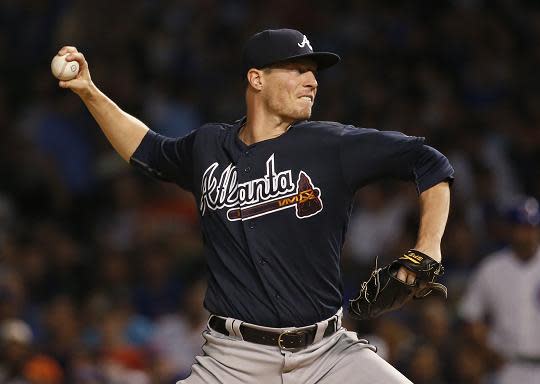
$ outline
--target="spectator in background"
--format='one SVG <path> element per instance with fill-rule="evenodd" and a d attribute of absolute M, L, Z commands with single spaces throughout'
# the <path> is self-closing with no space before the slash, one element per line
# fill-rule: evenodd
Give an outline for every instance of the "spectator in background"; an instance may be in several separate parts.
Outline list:
<path fill-rule="evenodd" d="M 64 383 L 64 375 L 61 366 L 53 358 L 43 355 L 36 355 L 27 362 L 24 368 L 24 374 L 30 384 L 60 384 Z"/>
<path fill-rule="evenodd" d="M 444 376 L 448 378 L 451 368 L 450 364 L 453 356 L 453 342 L 451 326 L 451 314 L 448 304 L 441 297 L 435 296 L 428 298 L 429 302 L 424 305 L 419 305 L 418 307 L 419 321 L 414 322 L 417 326 L 415 330 L 425 342 L 420 345 L 425 347 L 424 352 L 434 349 L 433 358 L 436 360 L 433 374 L 441 383 Z M 418 353 L 417 359 L 420 359 L 424 364 L 428 359 L 422 353 Z M 417 366 L 412 363 L 411 367 Z M 435 384 L 435 378 L 432 383 Z"/>
<path fill-rule="evenodd" d="M 365 187 L 358 191 L 356 198 L 357 208 L 351 217 L 349 227 L 348 242 L 353 259 L 358 263 L 364 266 L 372 266 L 374 256 L 388 256 L 391 247 L 399 238 L 405 223 L 406 216 L 410 209 L 416 205 L 413 198 L 407 199 L 407 191 L 414 192 L 401 185 L 403 194 L 390 193 L 379 184 Z M 383 260 L 378 261 L 383 264 Z"/>
<path fill-rule="evenodd" d="M 448 383 L 471 384 L 489 384 L 489 379 L 488 366 L 486 355 L 483 350 L 479 347 L 459 338 L 458 340 L 454 339 L 454 352 L 453 357 L 450 363 L 452 370 L 450 373 Z"/>
<path fill-rule="evenodd" d="M 202 353 L 201 345 L 205 342 L 201 334 L 206 327 L 207 320 L 209 315 L 202 305 L 206 288 L 206 283 L 204 278 L 193 282 L 186 290 L 182 298 L 182 302 L 176 313 L 160 317 L 157 321 L 155 331 L 150 342 L 150 348 L 154 353 L 156 369 L 159 377 L 165 382 L 173 382 L 187 377 L 191 371 L 191 367 L 195 361 L 194 357 Z"/>
<path fill-rule="evenodd" d="M 183 287 L 180 281 L 176 277 L 174 273 L 173 262 L 173 256 L 168 248 L 160 241 L 149 244 L 146 248 L 141 250 L 141 258 L 138 264 L 140 268 L 137 278 L 138 278 L 137 284 L 133 292 L 133 303 L 137 312 L 151 319 L 153 319 L 161 315 L 174 312 L 177 306 L 177 299 Z"/>
<path fill-rule="evenodd" d="M 411 381 L 416 384 L 444 384 L 441 369 L 441 357 L 436 347 L 429 343 L 418 342 L 414 344 L 411 350 L 406 363 L 407 368 L 405 370 L 409 373 Z"/>
<path fill-rule="evenodd" d="M 64 373 L 62 368 L 56 360 L 49 356 L 43 354 L 35 353 L 32 343 L 33 341 L 33 335 L 31 329 L 24 321 L 14 318 L 0 322 L 0 383 L 5 384 L 62 384 L 64 379 Z"/>
<path fill-rule="evenodd" d="M 0 383 L 7 384 L 28 384 L 28 380 L 25 380 L 23 371 L 25 364 L 31 356 L 32 333 L 29 326 L 21 320 L 15 319 L 9 319 L 0 323 Z"/>
<path fill-rule="evenodd" d="M 58 295 L 50 300 L 47 306 L 42 320 L 44 328 L 43 333 L 43 337 L 38 344 L 47 352 L 56 359 L 64 366 L 69 366 L 72 355 L 80 348 L 80 322 L 75 303 L 69 295 Z"/>
<path fill-rule="evenodd" d="M 14 269 L 6 268 L 4 269 L 0 269 L 0 321 L 7 320 L 13 318 L 20 317 L 24 311 L 26 300 L 26 295 L 23 278 Z"/>
<path fill-rule="evenodd" d="M 153 323 L 140 314 L 134 311 L 129 301 L 129 297 L 120 290 L 109 290 L 94 290 L 85 304 L 85 310 L 82 317 L 84 325 L 82 332 L 82 338 L 80 347 L 71 354 L 72 358 L 70 362 L 71 372 L 76 383 L 81 384 L 108 383 L 148 383 L 150 379 L 151 361 L 147 348 L 148 341 L 153 332 Z"/>
<path fill-rule="evenodd" d="M 492 368 L 497 369 L 497 384 L 536 384 L 540 375 L 540 232 L 540 208 L 537 200 L 529 197 L 517 202 L 506 214 L 508 224 L 509 246 L 488 256 L 479 266 L 464 296 L 459 309 L 460 316 L 468 323 L 468 331 L 472 340 L 483 348 L 488 354 Z"/>

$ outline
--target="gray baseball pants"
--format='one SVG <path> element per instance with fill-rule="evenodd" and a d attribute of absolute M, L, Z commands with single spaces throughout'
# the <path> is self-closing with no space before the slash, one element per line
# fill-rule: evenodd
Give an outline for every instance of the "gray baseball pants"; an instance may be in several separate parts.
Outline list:
<path fill-rule="evenodd" d="M 204 355 L 196 357 L 190 376 L 176 384 L 316 384 L 413 384 L 408 379 L 375 353 L 375 348 L 357 337 L 356 333 L 348 331 L 344 328 L 312 345 L 294 352 L 283 350 L 276 346 L 268 346 L 245 341 L 240 338 L 224 335 L 210 328 L 202 333 L 206 341 L 203 347 Z"/>

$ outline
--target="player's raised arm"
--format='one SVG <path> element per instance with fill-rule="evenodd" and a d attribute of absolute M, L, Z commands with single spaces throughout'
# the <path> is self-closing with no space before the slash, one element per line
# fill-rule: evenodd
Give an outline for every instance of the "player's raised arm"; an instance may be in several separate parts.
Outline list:
<path fill-rule="evenodd" d="M 63 55 L 68 54 L 66 61 L 77 61 L 79 64 L 79 71 L 76 77 L 70 80 L 61 80 L 58 85 L 63 88 L 69 88 L 79 96 L 90 112 L 114 148 L 124 160 L 129 161 L 132 155 L 140 144 L 149 129 L 144 123 L 120 109 L 117 105 L 98 89 L 92 81 L 87 63 L 83 54 L 74 47 L 70 46 L 65 46 L 59 50 L 58 55 Z"/>

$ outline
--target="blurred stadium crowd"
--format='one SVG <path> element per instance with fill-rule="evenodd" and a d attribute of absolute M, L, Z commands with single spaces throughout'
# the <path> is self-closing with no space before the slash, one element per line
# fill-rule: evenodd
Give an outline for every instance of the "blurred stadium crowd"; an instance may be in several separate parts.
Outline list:
<path fill-rule="evenodd" d="M 485 255 L 504 246 L 506 229 L 497 212 L 509 201 L 522 194 L 540 197 L 540 66 L 540 7 L 534 1 L 341 1 L 275 0 L 270 2 L 239 0 L 128 1 L 4 0 L 0 2 L 0 308 L 0 383 L 171 383 L 189 373 L 193 356 L 199 351 L 207 315 L 202 306 L 205 273 L 196 210 L 192 197 L 175 186 L 155 182 L 131 169 L 113 151 L 75 94 L 59 89 L 48 68 L 51 58 L 62 45 L 75 45 L 86 55 L 94 82 L 126 111 L 144 120 L 153 130 L 172 136 L 180 136 L 208 121 L 234 121 L 244 112 L 240 55 L 242 43 L 254 32 L 269 27 L 292 27 L 305 31 L 315 49 L 336 51 L 343 56 L 343 63 L 321 74 L 313 119 L 330 120 L 427 137 L 429 143 L 448 155 L 456 170 L 451 214 L 443 244 L 449 300 L 433 299 L 370 322 L 347 321 L 347 326 L 368 337 L 388 360 L 418 384 L 488 383 L 495 362 L 481 347 L 470 341 L 455 308 L 476 265 Z M 343 256 L 345 294 L 352 296 L 378 255 L 386 262 L 414 244 L 417 215 L 415 187 L 396 183 L 383 183 L 360 190 Z"/>

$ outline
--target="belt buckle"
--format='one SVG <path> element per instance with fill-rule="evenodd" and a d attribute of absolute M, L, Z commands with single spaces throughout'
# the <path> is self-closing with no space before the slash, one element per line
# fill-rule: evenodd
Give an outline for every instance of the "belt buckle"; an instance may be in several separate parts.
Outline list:
<path fill-rule="evenodd" d="M 281 333 L 280 334 L 278 338 L 278 345 L 280 349 L 287 350 L 294 350 L 300 348 L 298 347 L 288 347 L 284 345 L 283 344 L 283 336 L 287 335 L 291 336 L 295 336 L 302 337 L 308 333 L 310 331 L 306 330 L 288 330 Z"/>

